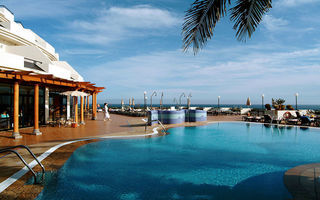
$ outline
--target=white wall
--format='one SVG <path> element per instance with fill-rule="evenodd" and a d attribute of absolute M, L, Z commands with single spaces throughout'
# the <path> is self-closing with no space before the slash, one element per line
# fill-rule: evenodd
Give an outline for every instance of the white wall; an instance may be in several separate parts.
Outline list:
<path fill-rule="evenodd" d="M 14 15 L 9 11 L 5 8 L 4 7 L 0 7 L 0 14 L 1 14 L 7 19 L 10 21 L 14 21 Z"/>
<path fill-rule="evenodd" d="M 42 62 L 41 64 L 39 63 L 36 64 L 40 67 L 40 68 L 46 72 L 48 72 L 48 66 L 51 61 L 48 58 L 38 47 L 34 46 L 6 46 L 5 49 L 6 52 L 18 55 L 23 56 L 30 59 Z"/>
<path fill-rule="evenodd" d="M 57 77 L 65 79 L 70 79 L 70 71 L 67 70 L 62 67 L 57 65 L 49 64 L 49 68 L 48 72 L 49 74 L 53 74 L 56 78 Z"/>
<path fill-rule="evenodd" d="M 297 117 L 296 113 L 297 111 L 297 110 L 266 110 L 266 112 L 265 113 L 269 115 L 275 119 L 278 120 L 282 120 L 283 118 L 284 113 L 289 112 L 293 117 Z M 299 110 L 299 112 L 302 116 L 307 114 L 307 110 Z"/>
<path fill-rule="evenodd" d="M 0 66 L 5 67 L 19 69 L 23 70 L 24 68 L 24 57 L 8 53 L 4 52 L 0 52 Z"/>
<path fill-rule="evenodd" d="M 55 65 L 65 69 L 65 70 L 69 70 L 68 71 L 70 75 L 69 74 L 69 79 L 72 78 L 73 80 L 80 81 L 84 81 L 83 77 L 70 65 L 65 61 L 53 61 L 52 63 Z"/>

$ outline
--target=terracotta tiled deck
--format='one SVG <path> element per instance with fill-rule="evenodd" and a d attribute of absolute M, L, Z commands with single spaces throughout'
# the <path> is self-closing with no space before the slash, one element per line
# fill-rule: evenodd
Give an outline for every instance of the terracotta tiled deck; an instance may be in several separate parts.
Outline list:
<path fill-rule="evenodd" d="M 42 135 L 36 136 L 31 134 L 33 130 L 32 128 L 28 128 L 20 129 L 20 134 L 24 137 L 21 139 L 14 140 L 10 137 L 12 132 L 0 132 L 0 148 L 21 144 L 26 145 L 31 145 L 41 143 L 51 142 L 55 142 L 85 138 L 99 136 L 103 135 L 110 134 L 114 135 L 115 133 L 122 134 L 129 134 L 129 133 L 143 130 L 144 132 L 144 127 L 142 126 L 131 127 L 130 125 L 134 124 L 136 125 L 143 124 L 142 118 L 137 118 L 118 115 L 111 115 L 113 121 L 103 121 L 102 113 L 98 113 L 98 117 L 97 120 L 91 120 L 89 119 L 84 122 L 87 123 L 76 128 L 66 127 L 40 127 L 40 131 L 42 132 Z"/>
<path fill-rule="evenodd" d="M 298 166 L 287 171 L 284 176 L 284 182 L 286 186 L 289 191 L 293 196 L 295 200 L 319 200 L 320 198 L 320 184 L 319 180 L 320 172 L 320 163 L 312 163 L 314 164 L 310 164 Z"/>

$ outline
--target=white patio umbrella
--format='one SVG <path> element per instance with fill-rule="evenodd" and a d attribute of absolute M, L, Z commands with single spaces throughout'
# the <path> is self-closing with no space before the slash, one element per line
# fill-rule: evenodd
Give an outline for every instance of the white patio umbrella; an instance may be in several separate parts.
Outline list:
<path fill-rule="evenodd" d="M 71 96 L 80 96 L 84 97 L 85 96 L 89 96 L 89 94 L 84 92 L 76 91 L 68 91 L 60 93 L 60 95 Z"/>
<path fill-rule="evenodd" d="M 132 105 L 134 108 L 135 105 L 134 98 L 132 98 Z"/>

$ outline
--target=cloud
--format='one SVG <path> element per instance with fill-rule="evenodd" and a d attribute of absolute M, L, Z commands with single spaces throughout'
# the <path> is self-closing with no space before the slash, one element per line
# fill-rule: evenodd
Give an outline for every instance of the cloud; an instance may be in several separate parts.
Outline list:
<path fill-rule="evenodd" d="M 140 6 L 126 7 L 112 7 L 100 11 L 97 17 L 90 20 L 77 20 L 68 25 L 70 29 L 68 34 L 63 36 L 72 39 L 91 44 L 98 44 L 100 45 L 122 40 L 126 40 L 133 37 L 143 37 L 147 35 L 157 35 L 166 33 L 167 29 L 177 26 L 180 22 L 180 19 L 170 12 L 166 10 L 146 5 L 138 5 Z"/>
<path fill-rule="evenodd" d="M 303 4 L 314 3 L 318 2 L 318 0 L 282 0 L 278 2 L 277 5 L 282 6 L 288 7 L 292 7 L 299 6 Z"/>
<path fill-rule="evenodd" d="M 288 25 L 288 21 L 281 18 L 277 18 L 272 16 L 273 15 L 265 15 L 263 18 L 262 24 L 266 27 L 267 30 L 272 31 L 276 31 L 282 29 L 283 29 Z"/>
<path fill-rule="evenodd" d="M 10 10 L 14 13 L 16 17 L 20 19 L 37 18 L 37 19 L 42 18 L 55 18 L 59 19 L 61 17 L 65 16 L 69 16 L 81 11 L 79 5 L 84 3 L 86 0 L 54 0 L 56 1 L 48 0 L 37 0 L 39 1 L 31 0 L 3 0 L 2 4 L 3 4 Z"/>
<path fill-rule="evenodd" d="M 60 52 L 63 56 L 64 54 L 69 55 L 102 55 L 108 53 L 104 50 L 94 49 L 88 49 L 90 48 L 85 49 L 81 49 L 77 48 L 78 49 L 67 49 Z"/>
<path fill-rule="evenodd" d="M 81 72 L 90 80 L 95 80 L 99 86 L 103 84 L 108 88 L 104 94 L 108 94 L 115 98 L 128 98 L 138 94 L 145 90 L 164 91 L 167 98 L 172 99 L 182 92 L 188 93 L 191 92 L 195 98 L 202 98 L 209 99 L 218 94 L 223 96 L 233 102 L 251 95 L 263 93 L 267 95 L 272 92 L 272 95 L 285 95 L 289 96 L 298 90 L 302 88 L 310 88 L 310 80 L 317 80 L 319 76 L 319 71 L 320 65 L 313 63 L 320 63 L 320 49 L 316 48 L 286 51 L 264 52 L 264 45 L 257 47 L 247 48 L 243 46 L 239 46 L 233 51 L 229 48 L 221 49 L 221 52 L 227 51 L 234 55 L 231 60 L 219 61 L 225 54 L 211 50 L 205 50 L 197 58 L 183 53 L 179 50 L 158 52 L 136 56 L 128 57 L 115 61 L 96 66 Z M 312 82 L 312 87 L 316 88 L 320 86 L 318 82 Z M 307 93 L 307 89 L 301 91 Z"/>

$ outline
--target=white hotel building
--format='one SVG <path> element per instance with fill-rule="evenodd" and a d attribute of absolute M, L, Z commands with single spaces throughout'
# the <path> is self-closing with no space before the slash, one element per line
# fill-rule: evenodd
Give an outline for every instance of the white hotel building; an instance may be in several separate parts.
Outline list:
<path fill-rule="evenodd" d="M 39 124 L 45 124 L 49 122 L 63 118 L 67 119 L 71 118 L 78 123 L 78 117 L 82 123 L 85 110 L 89 110 L 89 97 L 80 97 L 80 112 L 78 112 L 78 97 L 73 97 L 60 95 L 60 93 L 67 91 L 80 91 L 92 95 L 92 101 L 93 109 L 92 117 L 96 118 L 96 95 L 104 89 L 103 87 L 97 87 L 92 83 L 84 81 L 82 76 L 71 66 L 67 62 L 59 60 L 59 56 L 53 47 L 31 30 L 23 27 L 21 23 L 15 22 L 13 13 L 4 6 L 0 6 L 0 115 L 0 130 L 4 130 L 13 129 L 13 137 L 20 139 L 19 128 L 34 126 L 34 133 L 39 135 Z"/>

